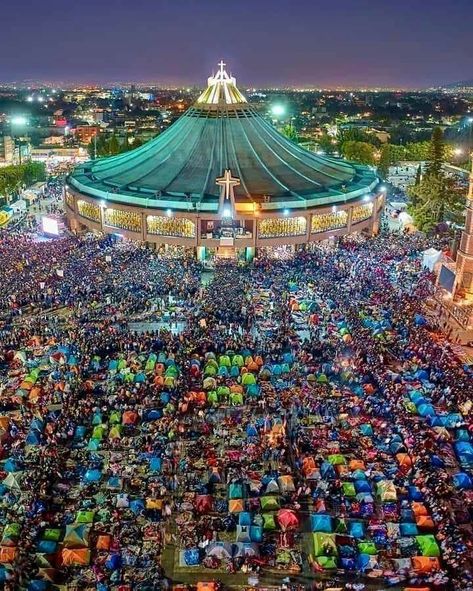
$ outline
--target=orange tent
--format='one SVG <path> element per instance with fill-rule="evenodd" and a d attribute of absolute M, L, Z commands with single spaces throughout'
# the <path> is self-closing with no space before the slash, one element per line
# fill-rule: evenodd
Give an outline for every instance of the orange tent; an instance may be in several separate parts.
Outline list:
<path fill-rule="evenodd" d="M 262 357 L 258 355 L 259 356 L 256 356 L 254 360 L 255 362 L 258 366 L 262 366 L 264 363 Z"/>
<path fill-rule="evenodd" d="M 98 536 L 96 544 L 96 548 L 99 550 L 104 550 L 108 551 L 110 548 L 111 540 L 111 536 L 107 534 L 103 534 Z"/>
<path fill-rule="evenodd" d="M 198 582 L 197 587 L 197 591 L 216 591 L 216 586 L 214 582 Z"/>
<path fill-rule="evenodd" d="M 157 386 L 162 386 L 164 383 L 164 377 L 161 375 L 156 375 L 153 381 L 154 385 Z"/>
<path fill-rule="evenodd" d="M 302 470 L 304 474 L 306 476 L 310 474 L 316 470 L 316 465 L 315 461 L 313 457 L 307 457 L 303 459 L 302 466 Z"/>
<path fill-rule="evenodd" d="M 427 509 L 423 503 L 419 502 L 412 502 L 411 508 L 416 518 L 420 516 L 428 516 L 429 514 Z"/>
<path fill-rule="evenodd" d="M 412 558 L 413 567 L 416 572 L 419 573 L 425 574 L 435 570 L 440 570 L 440 563 L 438 558 L 432 557 L 416 556 Z"/>
<path fill-rule="evenodd" d="M 64 548 L 61 554 L 62 562 L 64 566 L 85 566 L 89 565 L 91 557 L 91 553 L 89 549 L 72 549 Z"/>
<path fill-rule="evenodd" d="M 9 547 L 3 546 L 1 547 L 0 548 L 0 563 L 12 563 L 15 559 L 17 552 L 17 548 L 15 547 Z"/>
<path fill-rule="evenodd" d="M 243 499 L 233 499 L 229 501 L 229 512 L 232 513 L 236 513 L 243 512 L 244 510 L 244 503 Z"/>
<path fill-rule="evenodd" d="M 0 428 L 5 430 L 8 428 L 10 420 L 8 416 L 0 416 Z"/>
<path fill-rule="evenodd" d="M 230 386 L 230 391 L 234 393 L 243 393 L 243 391 L 244 391 L 242 386 L 238 384 L 232 384 L 234 385 Z"/>
<path fill-rule="evenodd" d="M 155 370 L 154 370 L 156 375 L 162 375 L 164 371 L 164 365 L 161 363 L 157 363 L 155 366 Z"/>
<path fill-rule="evenodd" d="M 412 460 L 409 454 L 405 453 L 398 453 L 397 455 L 396 453 L 396 458 L 401 468 L 410 469 L 412 466 Z"/>
<path fill-rule="evenodd" d="M 130 410 L 124 412 L 122 418 L 122 423 L 125 425 L 131 425 L 135 424 L 138 418 L 138 414 L 134 411 Z"/>
<path fill-rule="evenodd" d="M 162 509 L 163 501 L 164 500 L 160 499 L 147 498 L 146 501 L 146 509 L 155 510 L 160 510 Z"/>
<path fill-rule="evenodd" d="M 362 460 L 356 459 L 352 459 L 349 463 L 349 469 L 353 471 L 356 470 L 363 470 L 363 472 L 366 468 L 365 464 Z"/>
<path fill-rule="evenodd" d="M 37 402 L 40 396 L 41 392 L 41 388 L 36 386 L 32 388 L 29 394 L 29 401 L 33 403 Z"/>
<path fill-rule="evenodd" d="M 433 519 L 429 516 L 423 515 L 421 515 L 416 517 L 416 525 L 420 528 L 426 530 L 433 530 L 435 529 L 435 525 Z"/>

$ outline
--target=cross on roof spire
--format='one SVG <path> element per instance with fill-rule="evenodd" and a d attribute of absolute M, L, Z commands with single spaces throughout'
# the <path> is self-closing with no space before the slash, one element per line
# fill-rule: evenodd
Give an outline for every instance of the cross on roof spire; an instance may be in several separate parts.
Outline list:
<path fill-rule="evenodd" d="M 225 68 L 226 64 L 222 59 L 218 64 L 218 65 L 220 68 L 220 74 L 222 74 L 223 76 L 224 70 L 224 66 Z"/>
<path fill-rule="evenodd" d="M 232 176 L 231 170 L 227 169 L 222 177 L 218 177 L 216 180 L 216 184 L 224 188 L 224 199 L 230 199 L 230 197 L 233 197 L 233 187 L 240 185 L 240 179 Z"/>

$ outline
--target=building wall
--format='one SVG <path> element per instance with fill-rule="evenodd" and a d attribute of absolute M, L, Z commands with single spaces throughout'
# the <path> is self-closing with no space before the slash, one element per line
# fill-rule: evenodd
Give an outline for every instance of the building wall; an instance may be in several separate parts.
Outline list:
<path fill-rule="evenodd" d="M 381 212 L 384 206 L 384 195 L 380 194 L 372 196 L 369 201 L 362 199 L 338 206 L 315 208 L 311 210 L 294 211 L 285 216 L 283 212 L 248 214 L 236 214 L 235 221 L 241 223 L 245 231 L 241 236 L 228 238 L 215 236 L 207 231 L 211 221 L 217 224 L 221 221 L 220 216 L 206 213 L 197 214 L 193 212 L 176 212 L 169 216 L 167 211 L 109 203 L 102 205 L 100 201 L 82 194 L 67 186 L 65 194 L 65 211 L 71 227 L 76 230 L 79 226 L 106 233 L 118 233 L 130 239 L 142 242 L 190 247 L 204 246 L 210 248 L 224 247 L 243 248 L 271 247 L 285 244 L 296 245 L 319 241 L 361 231 L 378 232 Z"/>

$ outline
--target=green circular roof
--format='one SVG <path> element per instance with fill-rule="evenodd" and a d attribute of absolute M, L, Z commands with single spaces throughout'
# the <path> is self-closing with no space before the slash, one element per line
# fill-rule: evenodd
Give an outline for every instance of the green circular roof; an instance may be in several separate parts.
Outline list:
<path fill-rule="evenodd" d="M 193 107 L 166 131 L 140 148 L 120 155 L 85 163 L 77 168 L 69 178 L 69 183 L 83 193 L 112 201 L 161 208 L 169 207 L 186 210 L 218 211 L 220 190 L 215 180 L 227 169 L 241 181 L 234 191 L 235 202 L 258 202 L 265 209 L 312 207 L 350 200 L 372 190 L 378 180 L 372 169 L 352 164 L 342 160 L 318 155 L 303 149 L 282 135 L 249 105 L 234 84 L 234 78 L 219 78 L 217 74 Z"/>

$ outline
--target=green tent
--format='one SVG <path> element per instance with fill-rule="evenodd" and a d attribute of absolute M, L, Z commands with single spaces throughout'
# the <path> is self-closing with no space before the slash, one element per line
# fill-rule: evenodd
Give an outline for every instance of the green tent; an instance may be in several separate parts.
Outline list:
<path fill-rule="evenodd" d="M 61 530 L 58 528 L 47 528 L 44 532 L 42 536 L 42 539 L 49 541 L 59 541 L 61 536 Z"/>
<path fill-rule="evenodd" d="M 212 390 L 207 393 L 207 399 L 209 403 L 216 404 L 218 403 L 218 396 L 216 391 L 214 390 Z"/>
<path fill-rule="evenodd" d="M 243 405 L 243 396 L 241 393 L 233 392 L 230 396 L 230 401 L 232 405 Z"/>
<path fill-rule="evenodd" d="M 121 412 L 119 411 L 114 411 L 110 413 L 109 422 L 112 424 L 120 424 L 121 422 Z"/>
<path fill-rule="evenodd" d="M 256 383 L 256 379 L 254 375 L 251 373 L 247 373 L 242 376 L 242 384 L 245 385 L 249 385 L 254 384 Z"/>
<path fill-rule="evenodd" d="M 231 367 L 231 363 L 230 358 L 228 355 L 221 355 L 219 359 L 219 365 L 222 366 L 227 367 Z"/>
<path fill-rule="evenodd" d="M 354 484 L 351 482 L 343 482 L 342 487 L 343 493 L 345 497 L 354 497 L 356 496 L 356 492 Z"/>
<path fill-rule="evenodd" d="M 440 550 L 436 540 L 433 535 L 416 535 L 416 541 L 421 551 L 422 556 L 429 557 L 440 557 Z"/>
<path fill-rule="evenodd" d="M 244 360 L 242 355 L 238 354 L 236 355 L 234 355 L 232 359 L 232 366 L 236 366 L 241 367 L 244 365 Z"/>
<path fill-rule="evenodd" d="M 19 523 L 13 522 L 15 523 L 10 523 L 5 526 L 2 537 L 1 542 L 1 546 L 16 546 L 16 542 L 20 535 L 21 531 L 21 527 Z"/>
<path fill-rule="evenodd" d="M 212 365 L 207 364 L 204 369 L 204 377 L 208 377 L 208 376 L 212 377 L 216 375 L 218 370 L 218 366 L 216 367 Z"/>
<path fill-rule="evenodd" d="M 330 464 L 335 465 L 346 465 L 346 461 L 345 457 L 341 454 L 330 454 L 327 459 Z"/>
<path fill-rule="evenodd" d="M 94 519 L 94 511 L 81 510 L 77 512 L 76 516 L 75 523 L 93 523 Z"/>
<path fill-rule="evenodd" d="M 276 523 L 274 514 L 270 513 L 267 513 L 263 514 L 263 529 L 266 531 L 272 531 L 277 529 L 277 525 Z"/>
<path fill-rule="evenodd" d="M 358 549 L 360 553 L 365 554 L 371 555 L 375 555 L 377 554 L 377 550 L 375 545 L 373 542 L 365 541 L 363 542 L 359 542 L 358 545 Z"/>
<path fill-rule="evenodd" d="M 314 554 L 316 557 L 325 556 L 336 556 L 338 553 L 338 551 L 335 539 L 335 534 L 329 533 L 317 532 L 312 535 L 314 547 Z"/>
<path fill-rule="evenodd" d="M 220 397 L 226 397 L 230 395 L 230 388 L 227 386 L 219 386 L 217 389 L 217 395 Z"/>
<path fill-rule="evenodd" d="M 145 371 L 153 371 L 155 367 L 157 359 L 157 358 L 156 354 L 152 353 L 149 356 L 145 366 Z"/>
<path fill-rule="evenodd" d="M 278 497 L 272 496 L 264 496 L 259 499 L 261 500 L 260 501 L 261 507 L 263 511 L 269 511 L 276 510 L 280 508 L 280 505 Z"/>
<path fill-rule="evenodd" d="M 102 424 L 103 425 L 98 425 L 94 427 L 92 434 L 92 438 L 98 440 L 102 440 L 104 435 L 107 431 L 106 426 Z"/>
<path fill-rule="evenodd" d="M 336 569 L 337 567 L 337 561 L 336 557 L 332 556 L 317 556 L 316 560 L 320 567 L 321 567 L 325 570 L 329 570 Z"/>

